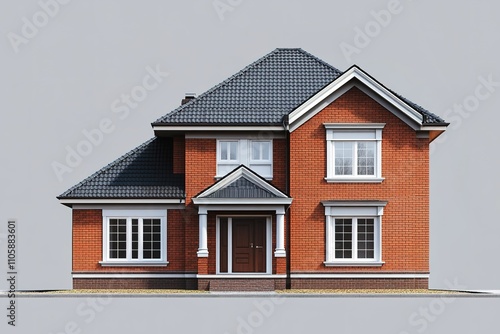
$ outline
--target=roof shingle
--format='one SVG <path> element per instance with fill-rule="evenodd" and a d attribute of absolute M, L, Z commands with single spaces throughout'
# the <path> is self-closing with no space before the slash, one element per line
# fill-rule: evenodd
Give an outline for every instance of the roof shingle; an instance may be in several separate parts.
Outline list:
<path fill-rule="evenodd" d="M 100 170 L 62 194 L 57 198 L 62 199 L 83 199 L 87 198 L 98 199 L 110 198 L 121 199 L 127 198 L 146 199 L 185 198 L 184 181 L 184 174 L 173 174 L 172 138 L 152 138 L 146 142 Z"/>

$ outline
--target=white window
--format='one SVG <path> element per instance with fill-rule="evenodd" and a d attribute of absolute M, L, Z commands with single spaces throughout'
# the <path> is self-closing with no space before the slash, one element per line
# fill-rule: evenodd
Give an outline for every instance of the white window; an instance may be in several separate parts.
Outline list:
<path fill-rule="evenodd" d="M 240 165 L 245 165 L 263 177 L 268 179 L 272 179 L 272 140 L 259 140 L 243 139 L 235 140 L 217 140 L 217 177 L 222 177 Z"/>
<path fill-rule="evenodd" d="M 324 202 L 326 219 L 326 255 L 325 266 L 347 266 L 368 265 L 379 266 L 383 264 L 381 261 L 381 223 L 385 202 L 363 203 L 367 206 L 356 206 L 356 202 L 347 203 L 341 201 Z"/>
<path fill-rule="evenodd" d="M 166 264 L 166 211 L 158 210 L 124 211 L 118 210 L 103 210 L 103 264 L 141 265 L 156 264 Z"/>
<path fill-rule="evenodd" d="M 381 153 L 382 129 L 385 124 L 325 124 L 327 137 L 327 173 L 326 180 L 329 182 L 381 182 L 383 179 L 381 175 Z"/>

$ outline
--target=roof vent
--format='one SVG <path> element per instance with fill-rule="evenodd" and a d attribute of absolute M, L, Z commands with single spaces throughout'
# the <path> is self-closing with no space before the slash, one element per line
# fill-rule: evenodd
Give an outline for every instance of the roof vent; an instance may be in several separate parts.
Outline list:
<path fill-rule="evenodd" d="M 186 93 L 184 98 L 182 99 L 181 104 L 182 105 L 183 105 L 196 98 L 196 94 L 194 93 Z"/>

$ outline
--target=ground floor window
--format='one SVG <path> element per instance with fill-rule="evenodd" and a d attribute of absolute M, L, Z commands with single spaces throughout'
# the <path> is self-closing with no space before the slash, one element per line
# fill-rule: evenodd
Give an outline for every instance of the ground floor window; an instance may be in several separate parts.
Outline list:
<path fill-rule="evenodd" d="M 382 247 L 381 236 L 383 209 L 385 202 L 361 203 L 369 206 L 356 206 L 357 202 L 335 201 L 324 201 L 326 220 L 326 256 L 325 265 L 346 265 L 381 264 Z"/>
<path fill-rule="evenodd" d="M 157 210 L 153 211 L 132 211 L 104 210 L 103 215 L 103 263 L 119 262 L 134 264 L 161 263 L 166 262 L 166 211 Z"/>

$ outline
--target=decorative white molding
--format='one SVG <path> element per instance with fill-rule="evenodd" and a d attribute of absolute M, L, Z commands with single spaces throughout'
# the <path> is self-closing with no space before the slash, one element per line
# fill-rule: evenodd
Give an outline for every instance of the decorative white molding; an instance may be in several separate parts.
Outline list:
<path fill-rule="evenodd" d="M 72 278 L 88 279 L 103 278 L 123 278 L 127 279 L 134 278 L 196 278 L 197 274 L 141 274 L 129 273 L 125 274 L 119 273 L 121 274 L 111 273 L 102 273 L 97 274 L 72 274 Z"/>
<path fill-rule="evenodd" d="M 129 261 L 99 261 L 100 265 L 103 267 L 164 267 L 168 266 L 169 262 L 168 261 L 160 262 L 137 261 L 133 262 Z"/>
<path fill-rule="evenodd" d="M 273 278 L 286 278 L 286 275 L 276 274 L 264 274 L 256 273 L 254 274 L 251 273 L 247 274 L 228 274 L 206 275 L 196 275 L 197 278 L 214 279 L 214 278 L 231 279 L 252 279 Z"/>
<path fill-rule="evenodd" d="M 375 129 L 382 129 L 385 127 L 386 123 L 325 123 L 323 124 L 326 129 L 340 129 L 351 130 L 368 129 L 366 130 Z"/>
<path fill-rule="evenodd" d="M 325 261 L 324 264 L 327 267 L 381 267 L 385 262 L 381 261 L 367 262 L 356 261 L 336 262 L 335 261 L 329 262 Z"/>
<path fill-rule="evenodd" d="M 60 203 L 65 205 L 86 204 L 96 205 L 101 204 L 101 205 L 106 204 L 182 204 L 186 203 L 184 199 L 59 199 Z"/>
<path fill-rule="evenodd" d="M 379 178 L 375 177 L 374 178 L 354 177 L 350 176 L 351 177 L 333 177 L 331 178 L 327 177 L 323 178 L 329 183 L 381 183 L 386 179 L 383 177 Z"/>
<path fill-rule="evenodd" d="M 296 274 L 292 273 L 290 278 L 304 278 L 308 279 L 315 278 L 347 278 L 351 279 L 362 278 L 410 278 L 408 279 L 417 278 L 429 278 L 430 274 L 414 274 L 416 273 L 411 274 L 393 273 L 395 274 L 389 273 L 375 273 L 371 274 L 363 273 L 353 273 L 345 274 L 347 273 L 329 274 Z"/>
<path fill-rule="evenodd" d="M 357 66 L 353 66 L 347 71 L 296 109 L 290 113 L 289 118 L 290 131 L 291 133 L 320 111 L 326 106 L 351 88 L 355 86 L 361 89 L 366 93 L 366 88 L 379 97 L 377 100 L 383 100 L 386 108 L 390 106 L 393 108 L 387 108 L 414 129 L 422 127 L 423 119 L 422 115 L 397 96 L 368 75 Z M 436 128 L 429 126 L 433 129 Z"/>

